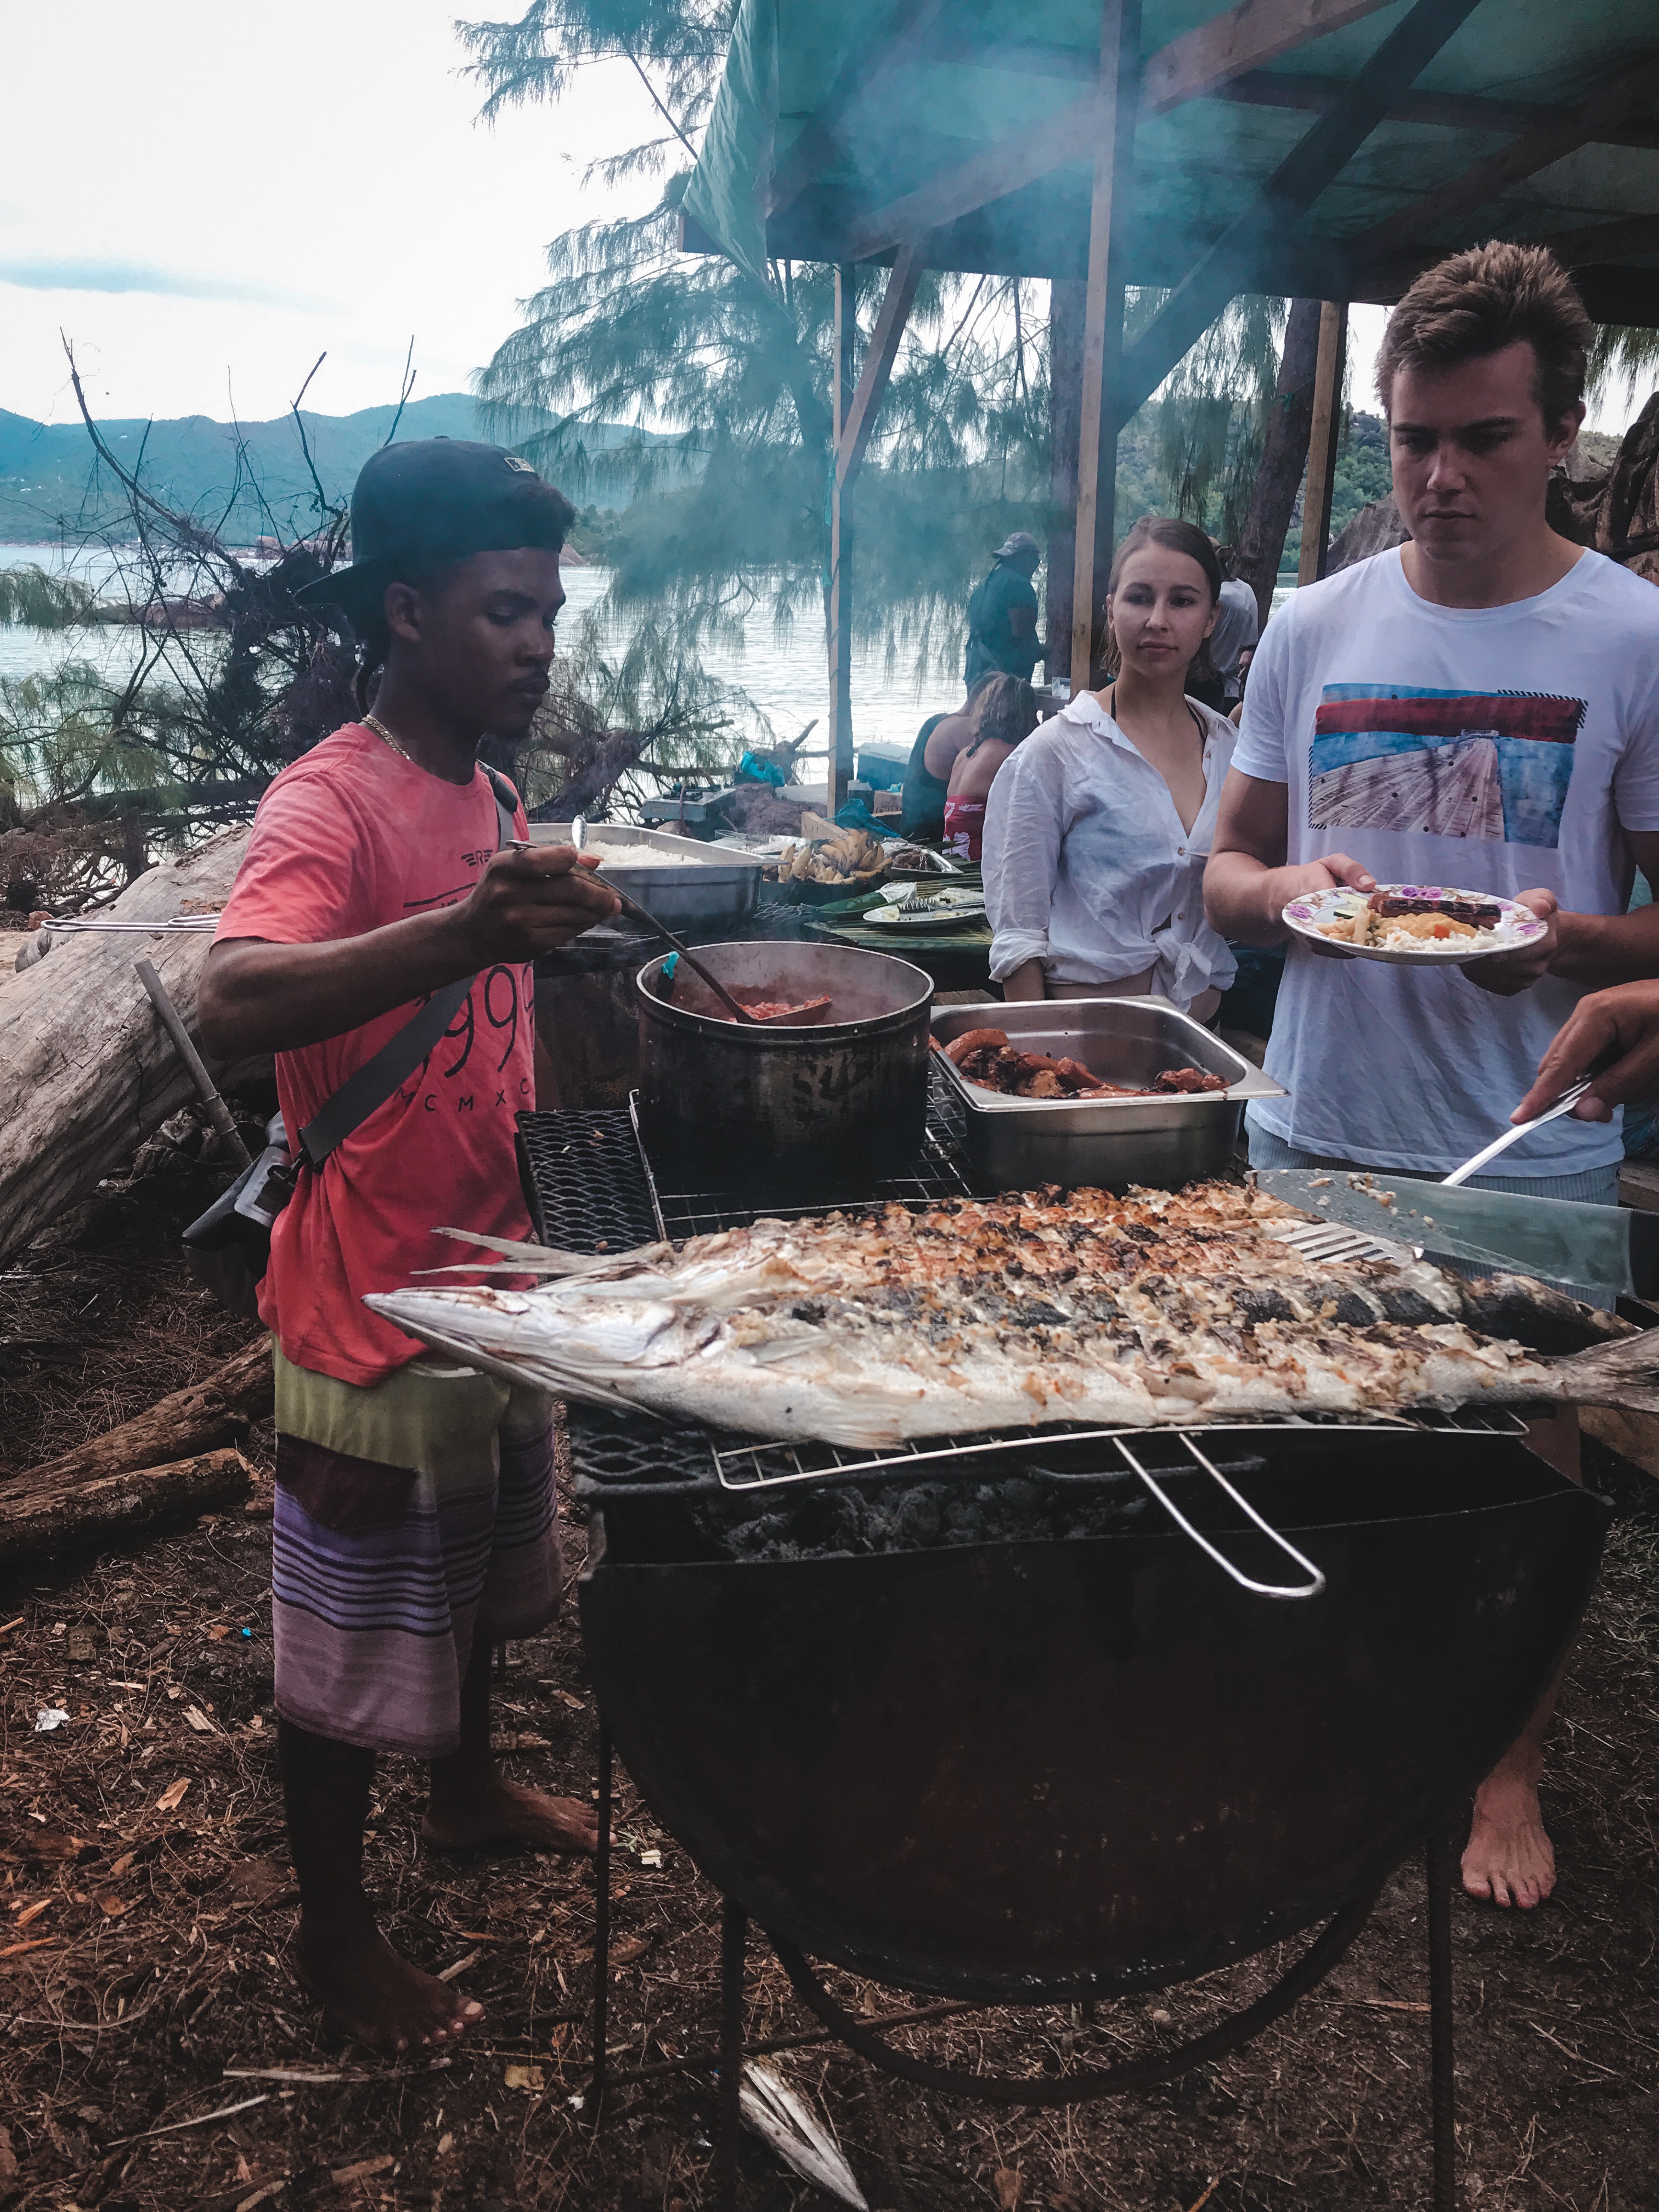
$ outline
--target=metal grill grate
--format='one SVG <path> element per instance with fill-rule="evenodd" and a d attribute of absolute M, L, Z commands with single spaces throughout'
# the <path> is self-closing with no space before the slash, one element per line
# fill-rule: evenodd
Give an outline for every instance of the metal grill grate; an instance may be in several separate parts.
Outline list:
<path fill-rule="evenodd" d="M 763 1212 L 768 1218 L 805 1219 L 866 1204 L 934 1205 L 976 1194 L 964 1145 L 961 1109 L 950 1085 L 931 1070 L 927 1133 L 915 1158 L 902 1174 L 876 1182 L 866 1191 L 820 1203 L 757 1206 L 739 1194 L 714 1188 L 687 1190 L 675 1187 L 676 1179 L 653 1164 L 639 1129 L 636 1093 L 629 1104 L 641 1176 L 648 1193 L 659 1236 L 677 1241 L 749 1224 Z"/>
<path fill-rule="evenodd" d="M 1524 1435 L 1525 1422 L 1507 1408 L 1492 1413 L 1381 1417 L 1364 1423 L 1340 1416 L 1218 1425 L 1196 1429 L 1095 1428 L 1055 1425 L 1030 1433 L 919 1440 L 880 1453 L 851 1454 L 829 1444 L 763 1443 L 709 1437 L 709 1450 L 720 1487 L 732 1491 L 783 1487 L 795 1483 L 907 1479 L 924 1472 L 1017 1454 L 1052 1455 L 1056 1450 L 1088 1445 L 1090 1459 L 1099 1459 L 1099 1446 L 1109 1447 L 1110 1467 L 1079 1469 L 1079 1479 L 1094 1480 L 1123 1472 L 1127 1463 L 1121 1446 L 1131 1440 L 1143 1455 L 1165 1437 L 1186 1454 L 1196 1456 L 1199 1441 L 1230 1440 L 1237 1445 L 1273 1443 L 1281 1449 L 1340 1435 L 1399 1434 L 1427 1429 L 1452 1435 Z"/>
<path fill-rule="evenodd" d="M 1142 1457 L 1173 1452 L 1166 1473 L 1224 1440 L 1245 1451 L 1272 1441 L 1281 1451 L 1332 1436 L 1435 1430 L 1449 1433 L 1522 1435 L 1525 1423 L 1511 1412 L 1382 1418 L 1362 1423 L 1335 1417 L 1164 1431 L 1056 1426 L 1017 1434 L 927 1439 L 872 1452 L 736 1437 L 696 1425 L 574 1404 L 569 1409 L 571 1445 L 579 1493 L 595 1498 L 623 1492 L 655 1496 L 923 1479 L 934 1473 L 1002 1477 L 1039 1458 L 1046 1477 L 1085 1482 L 1119 1480 L 1133 1468 L 1123 1445 Z M 630 1108 L 519 1115 L 517 1139 L 526 1197 L 540 1241 L 572 1251 L 624 1251 L 667 1237 L 676 1239 L 751 1222 L 757 1210 L 731 1192 L 688 1192 L 659 1186 Z M 876 1186 L 863 1202 L 936 1203 L 974 1195 L 956 1092 L 933 1075 L 927 1137 L 910 1173 Z M 823 1205 L 765 1209 L 772 1216 L 799 1219 L 836 1210 Z M 1322 1223 L 1293 1234 L 1320 1239 L 1328 1233 Z"/>
<path fill-rule="evenodd" d="M 661 1237 L 629 1110 L 617 1109 L 520 1114 L 517 1118 L 517 1146 L 523 1189 L 538 1241 L 573 1252 L 623 1251 L 653 1243 Z"/>

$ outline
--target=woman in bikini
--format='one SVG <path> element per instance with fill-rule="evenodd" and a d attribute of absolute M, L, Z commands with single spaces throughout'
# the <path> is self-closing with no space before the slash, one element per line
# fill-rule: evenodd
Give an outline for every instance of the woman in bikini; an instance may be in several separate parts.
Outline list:
<path fill-rule="evenodd" d="M 1237 732 L 1224 717 L 1187 695 L 1187 673 L 1214 624 L 1222 580 L 1212 541 L 1192 524 L 1149 516 L 1136 524 L 1119 550 L 1111 571 L 1107 606 L 1116 673 L 1099 692 L 1082 692 L 1023 744 L 997 778 L 987 805 L 983 842 L 984 883 L 994 940 L 991 968 L 1007 1000 L 1157 995 L 1206 1021 L 1235 975 L 1232 953 L 1205 919 L 1201 878 Z"/>
<path fill-rule="evenodd" d="M 1005 672 L 988 676 L 967 712 L 972 734 L 951 765 L 944 810 L 944 849 L 957 859 L 979 863 L 987 801 L 995 776 L 1019 744 L 1036 726 L 1037 713 L 1029 682 Z"/>

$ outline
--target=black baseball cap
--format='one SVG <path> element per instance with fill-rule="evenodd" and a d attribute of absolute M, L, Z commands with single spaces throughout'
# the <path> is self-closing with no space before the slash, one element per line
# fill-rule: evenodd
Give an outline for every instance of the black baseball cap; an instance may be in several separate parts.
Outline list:
<path fill-rule="evenodd" d="M 483 442 L 437 438 L 382 446 L 359 471 L 350 502 L 352 563 L 302 587 L 294 596 L 301 605 L 339 606 L 355 621 L 375 611 L 388 583 L 483 552 L 532 547 L 555 551 L 561 549 L 574 514 L 568 501 L 521 457 Z"/>

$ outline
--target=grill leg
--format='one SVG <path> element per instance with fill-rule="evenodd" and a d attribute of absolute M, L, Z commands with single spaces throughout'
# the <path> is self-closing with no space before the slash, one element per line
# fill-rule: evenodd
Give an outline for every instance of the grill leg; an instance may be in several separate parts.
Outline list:
<path fill-rule="evenodd" d="M 594 1930 L 592 2082 L 595 2123 L 599 2124 L 606 2082 L 608 2033 L 611 1839 L 612 1785 L 612 1747 L 608 1729 L 601 1715 L 599 1748 L 599 1836 L 596 1859 L 596 1892 Z"/>
<path fill-rule="evenodd" d="M 715 2212 L 736 2212 L 738 2148 L 740 2128 L 739 2098 L 743 2058 L 743 2006 L 746 1917 L 743 1908 L 727 1899 L 723 1905 L 720 2038 L 719 2119 L 715 2166 Z"/>
<path fill-rule="evenodd" d="M 1452 1847 L 1445 1833 L 1437 1833 L 1428 1843 L 1426 1853 L 1431 2048 L 1431 2104 L 1433 2155 L 1433 2212 L 1457 2212 L 1457 2201 L 1451 1940 Z"/>

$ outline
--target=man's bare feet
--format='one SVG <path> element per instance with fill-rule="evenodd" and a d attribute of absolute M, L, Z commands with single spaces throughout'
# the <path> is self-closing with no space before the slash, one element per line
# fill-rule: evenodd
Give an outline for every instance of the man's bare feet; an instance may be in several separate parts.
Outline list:
<path fill-rule="evenodd" d="M 455 1850 L 501 1843 L 517 1843 L 542 1852 L 595 1853 L 598 1846 L 598 1820 L 593 1808 L 578 1800 L 553 1796 L 511 1783 L 494 1771 L 447 1786 L 441 1796 L 434 1784 L 422 1823 L 422 1838 L 436 1849 Z"/>
<path fill-rule="evenodd" d="M 1468 1896 L 1503 1906 L 1535 1907 L 1552 1893 L 1556 1873 L 1554 1850 L 1543 1826 L 1535 1779 L 1515 1771 L 1507 1759 L 1482 1783 L 1476 1795 L 1469 1839 L 1462 1860 L 1462 1883 Z"/>
<path fill-rule="evenodd" d="M 483 2016 L 483 2008 L 399 1956 L 365 1914 L 323 1926 L 301 1920 L 293 1961 L 297 1977 L 335 2024 L 371 2048 L 391 2054 L 451 2043 Z"/>

